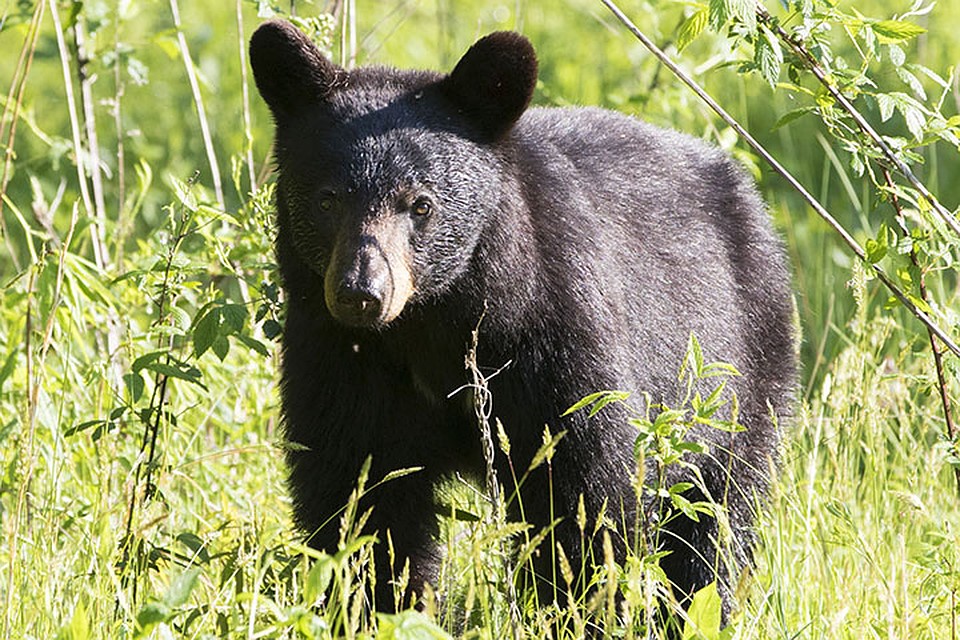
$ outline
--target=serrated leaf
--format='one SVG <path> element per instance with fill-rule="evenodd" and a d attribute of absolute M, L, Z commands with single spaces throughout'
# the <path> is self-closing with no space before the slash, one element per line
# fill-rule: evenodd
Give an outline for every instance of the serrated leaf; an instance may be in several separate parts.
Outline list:
<path fill-rule="evenodd" d="M 783 61 L 783 54 L 776 36 L 765 27 L 761 27 L 759 36 L 756 41 L 754 56 L 754 61 L 761 75 L 771 88 L 775 88 Z"/>
<path fill-rule="evenodd" d="M 902 66 L 906 60 L 906 55 L 903 49 L 899 46 L 895 44 L 891 44 L 887 45 L 888 57 L 891 63 L 895 66 Z"/>
<path fill-rule="evenodd" d="M 247 318 L 247 310 L 245 306 L 237 304 L 226 304 L 221 307 L 221 316 L 225 325 L 235 332 L 239 332 L 243 327 Z"/>
<path fill-rule="evenodd" d="M 703 6 L 690 15 L 681 25 L 678 31 L 676 46 L 678 51 L 682 52 L 687 46 L 701 34 L 706 27 L 709 20 L 710 10 L 708 6 Z"/>
<path fill-rule="evenodd" d="M 732 13 L 729 0 L 710 0 L 708 10 L 708 22 L 712 30 L 719 31 L 726 24 Z"/>
<path fill-rule="evenodd" d="M 922 111 L 915 107 L 908 105 L 900 105 L 900 110 L 905 119 L 907 127 L 917 142 L 922 141 L 924 134 L 926 119 Z"/>
<path fill-rule="evenodd" d="M 895 99 L 889 95 L 881 93 L 875 96 L 880 113 L 882 122 L 889 120 L 893 113 L 897 104 Z"/>
<path fill-rule="evenodd" d="M 908 86 L 914 95 L 921 100 L 926 100 L 926 92 L 918 78 L 910 71 L 903 67 L 896 67 L 895 71 L 902 82 Z"/>
<path fill-rule="evenodd" d="M 219 334 L 220 316 L 218 308 L 214 307 L 207 312 L 200 320 L 195 323 L 192 335 L 195 356 L 199 357 L 211 347 Z"/>
<path fill-rule="evenodd" d="M 897 20 L 884 20 L 870 24 L 872 29 L 877 36 L 886 43 L 906 41 L 927 32 L 926 29 L 910 22 Z"/>

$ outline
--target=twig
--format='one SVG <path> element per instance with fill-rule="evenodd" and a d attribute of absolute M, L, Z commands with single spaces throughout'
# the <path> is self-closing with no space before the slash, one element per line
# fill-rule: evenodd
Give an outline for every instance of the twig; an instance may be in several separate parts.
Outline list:
<path fill-rule="evenodd" d="M 182 28 L 178 4 L 178 0 L 169 0 L 172 15 L 177 36 L 178 45 L 184 64 L 197 112 L 203 140 L 213 181 L 216 200 L 221 211 L 226 209 L 223 193 L 222 183 L 215 150 L 212 139 L 201 93 L 192 58 Z"/>
<path fill-rule="evenodd" d="M 947 434 L 954 448 L 958 445 L 956 427 L 953 421 L 951 404 L 947 386 L 941 351 L 935 335 L 927 328 L 928 335 L 936 369 L 938 389 L 946 424 Z M 909 230 L 904 219 L 903 209 L 896 191 L 893 179 L 888 169 L 884 167 L 882 171 L 897 215 L 897 221 L 903 232 L 909 237 Z M 911 263 L 917 268 L 919 275 L 919 291 L 921 299 L 929 304 L 925 278 L 918 261 L 916 248 L 912 246 L 910 254 Z M 953 466 L 957 493 L 960 497 L 960 466 Z"/>
<path fill-rule="evenodd" d="M 14 144 L 16 136 L 16 127 L 30 69 L 36 48 L 40 25 L 44 11 L 45 4 L 41 1 L 36 7 L 20 53 L 13 79 L 4 107 L 3 114 L 0 118 L 0 140 L 6 136 L 2 175 L 0 179 L 0 233 L 3 237 L 12 263 L 18 272 L 21 268 L 17 255 L 9 236 L 4 219 L 3 212 L 4 198 L 11 173 L 14 155 Z M 9 116 L 10 124 L 9 134 L 3 131 Z"/>
<path fill-rule="evenodd" d="M 477 360 L 477 352 L 479 337 L 479 328 L 485 314 L 484 311 L 471 335 L 471 345 L 465 360 L 466 367 L 470 372 L 472 380 L 473 404 L 479 430 L 481 446 L 486 468 L 486 486 L 493 513 L 493 524 L 498 531 L 503 525 L 504 508 L 494 461 L 495 452 L 489 420 L 491 409 L 491 396 L 488 385 L 488 379 L 480 372 Z M 520 640 L 520 614 L 512 564 L 505 561 L 506 582 L 509 605 L 511 632 L 514 640 Z M 503 551 L 503 540 L 499 544 L 501 555 L 505 555 Z"/>
<path fill-rule="evenodd" d="M 255 171 L 255 166 L 253 154 L 253 139 L 250 112 L 249 87 L 246 56 L 247 52 L 242 12 L 241 0 L 236 0 L 236 9 L 241 77 L 242 105 L 242 117 L 244 129 L 244 139 L 245 143 L 244 158 L 247 165 L 250 194 L 256 194 L 258 186 Z"/>
<path fill-rule="evenodd" d="M 103 270 L 106 264 L 106 250 L 102 243 L 103 235 L 99 225 L 89 191 L 85 169 L 87 155 L 84 151 L 81 139 L 81 130 L 77 115 L 76 102 L 74 96 L 69 63 L 69 56 L 57 7 L 57 0 L 48 0 L 53 20 L 64 79 L 64 86 L 72 133 L 74 151 L 79 185 L 86 215 L 94 221 L 94 230 L 91 236 L 95 262 L 99 269 Z"/>
<path fill-rule="evenodd" d="M 73 30 L 77 64 L 77 73 L 80 89 L 80 94 L 83 122 L 89 160 L 88 167 L 93 194 L 94 212 L 94 232 L 100 235 L 97 242 L 103 249 L 101 269 L 110 265 L 110 257 L 106 250 L 106 209 L 100 163 L 99 144 L 97 135 L 92 86 L 96 78 L 86 73 L 89 60 L 86 50 L 86 38 L 82 12 L 76 16 Z"/>
<path fill-rule="evenodd" d="M 790 184 L 808 203 L 825 222 L 835 231 L 858 257 L 874 272 L 876 276 L 906 308 L 940 339 L 947 348 L 960 357 L 960 348 L 938 324 L 912 302 L 886 274 L 879 265 L 867 261 L 865 251 L 812 194 L 811 194 L 736 120 L 730 115 L 703 89 L 681 69 L 626 16 L 612 0 L 600 0 L 654 56 L 685 84 L 732 128 L 738 133 L 745 142 L 769 164 L 774 171 Z"/>

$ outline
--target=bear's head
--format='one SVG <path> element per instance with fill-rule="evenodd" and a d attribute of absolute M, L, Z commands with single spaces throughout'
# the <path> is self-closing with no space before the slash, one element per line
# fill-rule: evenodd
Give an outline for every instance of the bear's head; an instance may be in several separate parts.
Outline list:
<path fill-rule="evenodd" d="M 530 101 L 536 81 L 537 63 L 531 44 L 517 33 L 499 32 L 486 36 L 471 47 L 449 75 L 371 67 L 348 71 L 331 62 L 292 23 L 273 21 L 262 24 L 251 38 L 250 57 L 257 88 L 272 111 L 276 127 L 275 155 L 278 167 L 278 243 L 292 246 L 291 256 L 278 251 L 282 270 L 285 260 L 295 260 L 322 281 L 325 306 L 335 320 L 347 326 L 381 328 L 397 318 L 408 305 L 442 296 L 467 270 L 487 220 L 503 206 L 503 144 Z"/>

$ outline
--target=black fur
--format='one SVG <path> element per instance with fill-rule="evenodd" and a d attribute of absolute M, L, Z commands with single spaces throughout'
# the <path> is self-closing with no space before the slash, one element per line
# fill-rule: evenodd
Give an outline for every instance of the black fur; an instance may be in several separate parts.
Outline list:
<path fill-rule="evenodd" d="M 510 436 L 514 466 L 524 471 L 541 443 L 544 426 L 565 433 L 551 465 L 557 539 L 573 559 L 583 552 L 574 519 L 581 492 L 591 517 L 608 501 L 608 513 L 632 512 L 635 432 L 621 409 L 559 417 L 589 392 L 608 388 L 649 393 L 654 401 L 678 402 L 676 375 L 691 331 L 697 336 L 709 359 L 733 363 L 744 375 L 733 382 L 745 431 L 734 435 L 704 428 L 694 435 L 711 446 L 711 456 L 696 459 L 712 496 L 727 503 L 736 565 L 748 561 L 755 496 L 765 494 L 779 436 L 770 415 L 787 416 L 795 378 L 789 279 L 782 252 L 756 192 L 734 161 L 698 140 L 601 109 L 526 109 L 536 80 L 536 59 L 528 41 L 517 34 L 495 33 L 473 46 L 451 75 L 370 67 L 346 72 L 332 64 L 289 24 L 270 21 L 259 28 L 250 45 L 257 87 L 275 115 L 278 179 L 276 249 L 289 307 L 283 339 L 282 398 L 286 437 L 301 446 L 288 454 L 296 520 L 320 550 L 336 548 L 337 521 L 321 526 L 346 502 L 364 459 L 373 456 L 372 479 L 399 468 L 423 466 L 423 471 L 383 485 L 371 494 L 370 532 L 390 530 L 398 556 L 411 561 L 413 592 L 436 579 L 439 560 L 433 486 L 438 479 L 455 471 L 483 477 L 476 423 L 466 393 L 447 395 L 469 382 L 463 359 L 480 316 L 479 364 L 489 370 L 513 363 L 490 382 L 494 412 Z M 680 597 L 716 579 L 716 521 L 705 517 L 698 523 L 680 518 L 663 546 L 673 552 L 662 562 Z M 541 466 L 522 486 L 523 515 L 538 528 L 550 523 L 547 470 Z M 385 551 L 378 556 L 378 608 L 391 609 Z M 539 571 L 548 577 L 550 549 L 542 549 Z M 729 573 L 720 566 L 721 592 L 729 598 Z M 624 537 L 614 537 L 618 558 L 624 558 Z M 501 458 L 500 479 L 511 477 Z"/>

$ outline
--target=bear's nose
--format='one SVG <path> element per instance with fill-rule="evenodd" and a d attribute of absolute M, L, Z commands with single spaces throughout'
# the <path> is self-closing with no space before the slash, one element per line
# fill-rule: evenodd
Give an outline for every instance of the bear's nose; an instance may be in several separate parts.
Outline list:
<path fill-rule="evenodd" d="M 356 324 L 370 324 L 378 319 L 381 311 L 381 301 L 377 295 L 364 287 L 342 284 L 338 291 L 336 299 L 340 314 Z"/>

